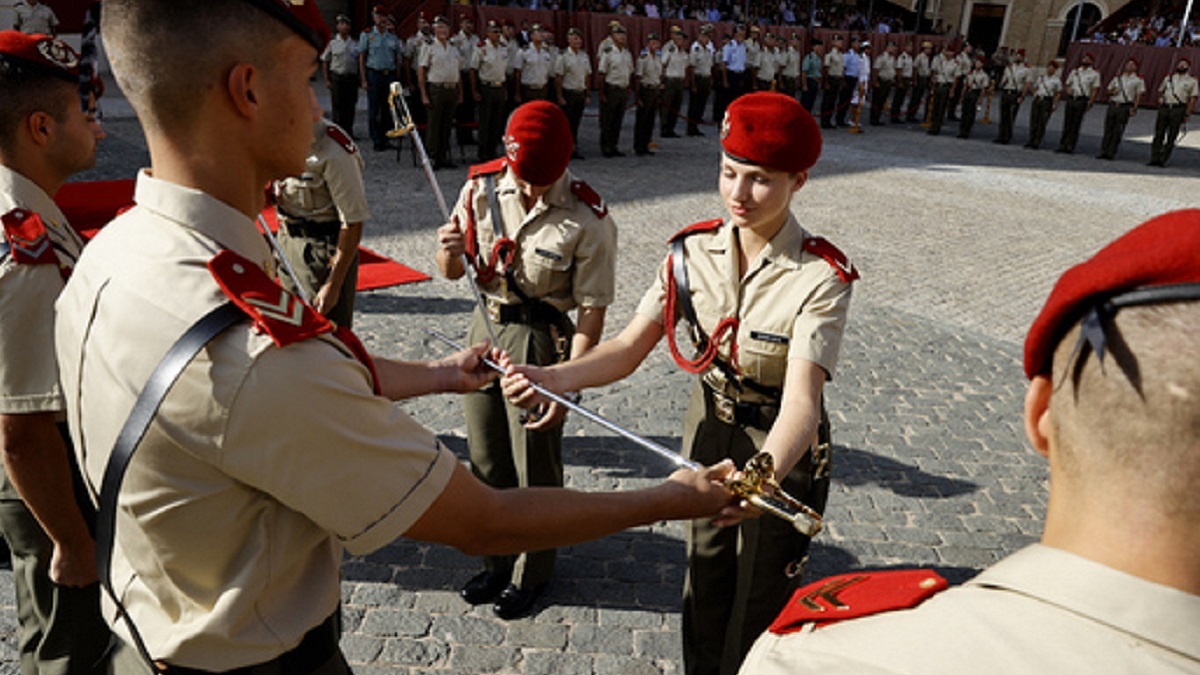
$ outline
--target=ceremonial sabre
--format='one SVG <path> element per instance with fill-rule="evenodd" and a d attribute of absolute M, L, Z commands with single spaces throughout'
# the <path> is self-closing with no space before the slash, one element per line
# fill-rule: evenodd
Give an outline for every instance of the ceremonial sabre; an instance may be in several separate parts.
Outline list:
<path fill-rule="evenodd" d="M 279 258 L 284 269 L 293 283 L 297 295 L 306 303 L 312 302 L 300 281 L 296 272 L 288 258 L 284 253 L 277 240 L 261 213 L 259 213 L 257 220 L 271 247 Z"/>
<path fill-rule="evenodd" d="M 445 199 L 439 184 L 435 178 L 432 166 L 419 133 L 413 121 L 401 83 L 393 82 L 390 87 L 388 102 L 393 119 L 394 129 L 385 134 L 390 138 L 398 138 L 411 133 L 414 144 L 421 161 L 424 172 L 436 199 L 444 222 L 451 222 L 451 216 Z M 493 347 L 498 346 L 499 342 L 494 328 L 490 319 L 484 298 L 473 274 L 474 266 L 465 252 L 460 255 L 460 260 L 464 268 L 464 274 L 467 278 Z"/>
<path fill-rule="evenodd" d="M 798 531 L 807 536 L 815 536 L 822 528 L 822 516 L 785 492 L 774 478 L 773 459 L 769 453 L 762 452 L 750 459 L 738 479 L 728 479 L 725 484 L 730 491 L 764 511 L 789 522 Z M 666 459 L 678 467 L 699 471 L 703 469 L 702 465 L 633 432 L 531 381 L 531 388 L 553 401 L 605 428 Z M 434 329 L 426 328 L 426 332 L 455 349 L 464 350 L 464 346 L 446 335 Z M 504 368 L 487 358 L 481 358 L 482 362 L 491 369 L 504 374 Z M 773 489 L 768 494 L 766 487 Z"/>

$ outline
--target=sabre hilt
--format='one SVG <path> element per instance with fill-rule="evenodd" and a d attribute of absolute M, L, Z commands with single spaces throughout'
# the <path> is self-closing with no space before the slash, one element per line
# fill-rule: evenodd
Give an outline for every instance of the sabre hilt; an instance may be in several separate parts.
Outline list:
<path fill-rule="evenodd" d="M 393 121 L 393 129 L 386 132 L 387 138 L 399 138 L 413 131 L 415 126 L 405 98 L 402 85 L 398 82 L 393 82 L 390 86 L 388 102 Z"/>

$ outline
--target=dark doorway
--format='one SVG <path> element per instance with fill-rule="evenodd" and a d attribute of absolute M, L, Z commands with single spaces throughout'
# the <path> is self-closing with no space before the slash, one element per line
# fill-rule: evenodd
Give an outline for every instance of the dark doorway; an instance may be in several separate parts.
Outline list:
<path fill-rule="evenodd" d="M 1057 55 L 1064 56 L 1070 43 L 1077 40 L 1082 36 L 1087 35 L 1089 30 L 1102 20 L 1102 10 L 1096 5 L 1084 2 L 1082 6 L 1082 14 L 1078 23 L 1078 29 L 1076 33 L 1076 14 L 1080 8 L 1080 4 L 1076 3 L 1067 14 L 1065 23 L 1063 27 Z"/>
<path fill-rule="evenodd" d="M 999 46 L 1004 24 L 1004 20 L 1007 6 L 998 4 L 982 4 L 978 3 L 973 5 L 970 20 L 967 37 L 968 42 L 977 50 L 981 50 L 989 55 L 994 54 Z"/>

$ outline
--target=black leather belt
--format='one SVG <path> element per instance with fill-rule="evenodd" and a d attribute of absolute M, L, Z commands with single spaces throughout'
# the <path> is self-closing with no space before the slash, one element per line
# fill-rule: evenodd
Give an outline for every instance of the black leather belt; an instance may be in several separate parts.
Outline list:
<path fill-rule="evenodd" d="M 705 394 L 706 413 L 729 425 L 755 428 L 764 431 L 768 431 L 778 416 L 780 406 L 776 403 L 752 403 L 740 401 L 716 390 L 705 381 L 703 387 Z"/>
<path fill-rule="evenodd" d="M 1161 107 L 1168 109 L 1180 108 L 1186 105 L 1178 102 L 1177 104 L 1163 104 Z"/>
<path fill-rule="evenodd" d="M 504 304 L 488 299 L 487 305 L 490 318 L 498 324 L 559 325 L 563 317 L 563 313 L 544 301 L 534 301 L 526 303 L 510 304 Z"/>
<path fill-rule="evenodd" d="M 284 673 L 288 675 L 304 675 L 313 672 L 332 658 L 338 649 L 339 635 L 339 612 L 335 612 L 321 624 L 307 632 L 297 646 L 272 660 L 262 663 L 222 672 L 226 675 L 264 675 L 268 673 Z M 162 672 L 167 675 L 217 675 L 212 671 L 208 671 L 159 663 Z"/>
<path fill-rule="evenodd" d="M 295 237 L 335 237 L 339 235 L 341 227 L 341 221 L 318 221 L 288 217 L 284 226 L 288 234 Z"/>

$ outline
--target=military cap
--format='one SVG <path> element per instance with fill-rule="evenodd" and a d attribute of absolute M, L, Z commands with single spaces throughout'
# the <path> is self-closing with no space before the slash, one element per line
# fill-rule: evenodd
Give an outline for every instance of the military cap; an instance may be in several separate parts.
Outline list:
<path fill-rule="evenodd" d="M 544 31 L 545 29 L 541 23 L 534 22 L 531 26 L 529 30 L 532 32 L 537 31 Z"/>
<path fill-rule="evenodd" d="M 700 33 L 708 35 L 712 34 L 714 31 L 714 26 L 710 23 L 708 24 L 704 24 L 700 29 Z"/>
<path fill-rule="evenodd" d="M 559 106 L 544 100 L 537 100 L 520 105 L 510 117 L 504 138 L 504 144 L 509 165 L 518 177 L 534 186 L 545 186 L 554 183 L 566 170 L 574 149 L 570 126 L 565 114 Z"/>
<path fill-rule="evenodd" d="M 497 21 L 493 20 L 489 20 L 486 25 L 486 29 L 488 32 L 495 31 L 499 32 L 501 29 L 501 25 Z"/>
<path fill-rule="evenodd" d="M 381 4 L 376 4 L 372 9 L 373 14 L 385 15 L 388 13 L 387 9 Z"/>
<path fill-rule="evenodd" d="M 795 98 L 772 92 L 758 92 L 740 96 L 727 108 L 720 134 L 723 151 L 732 159 L 774 170 L 796 173 L 809 169 L 819 158 L 822 147 L 822 136 L 815 120 Z"/>
<path fill-rule="evenodd" d="M 868 41 L 863 41 L 860 45 L 860 47 L 866 49 L 870 49 L 872 48 L 872 44 Z"/>
<path fill-rule="evenodd" d="M 931 48 L 933 47 L 933 43 L 929 41 L 923 41 L 921 45 L 921 49 L 927 48 Z"/>
<path fill-rule="evenodd" d="M 652 31 L 646 34 L 646 42 L 653 41 L 658 41 L 659 39 L 657 32 Z"/>
<path fill-rule="evenodd" d="M 335 18 L 335 23 L 344 23 L 348 24 L 352 23 L 350 17 L 345 14 L 337 14 Z"/>
<path fill-rule="evenodd" d="M 0 60 L 14 67 L 56 77 L 70 83 L 78 83 L 79 73 L 79 56 L 71 47 L 61 40 L 47 35 L 29 35 L 13 30 L 0 31 Z"/>
<path fill-rule="evenodd" d="M 316 0 L 247 0 L 253 5 L 263 10 L 286 25 L 316 47 L 319 51 L 323 51 L 332 34 L 321 13 Z"/>
<path fill-rule="evenodd" d="M 438 15 L 430 22 L 434 25 L 449 25 L 448 19 L 442 15 Z"/>
<path fill-rule="evenodd" d="M 1200 261 L 1195 254 L 1200 248 L 1200 209 L 1174 211 L 1154 218 L 1128 232 L 1105 247 L 1088 260 L 1071 268 L 1060 277 L 1027 334 L 1024 352 L 1024 370 L 1028 378 L 1051 372 L 1053 353 L 1064 335 L 1078 322 L 1082 322 L 1080 346 L 1088 345 L 1102 363 L 1109 332 L 1113 331 L 1111 319 L 1122 307 L 1185 301 L 1200 301 Z"/>
<path fill-rule="evenodd" d="M 569 36 L 573 35 L 576 36 L 583 37 L 583 33 L 581 29 L 573 26 L 568 29 L 567 34 Z"/>
<path fill-rule="evenodd" d="M 621 23 L 617 20 L 613 19 L 615 20 L 610 20 L 609 25 L 610 30 L 614 29 L 618 26 L 621 26 Z"/>
<path fill-rule="evenodd" d="M 615 34 L 616 33 L 626 33 L 626 30 L 623 25 L 618 22 L 613 22 L 610 26 L 610 32 Z"/>
<path fill-rule="evenodd" d="M 683 35 L 684 33 L 683 29 L 677 25 L 672 25 L 669 30 L 669 31 L 672 36 L 677 35 Z"/>
<path fill-rule="evenodd" d="M 749 28 L 749 32 L 752 33 L 758 33 L 761 31 L 760 30 L 759 26 L 755 25 L 751 25 Z"/>

